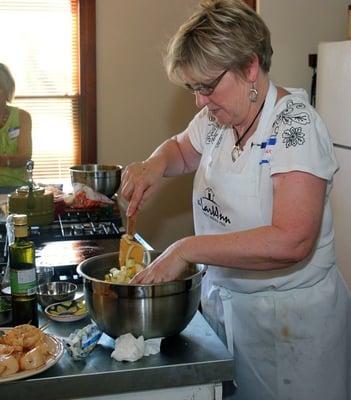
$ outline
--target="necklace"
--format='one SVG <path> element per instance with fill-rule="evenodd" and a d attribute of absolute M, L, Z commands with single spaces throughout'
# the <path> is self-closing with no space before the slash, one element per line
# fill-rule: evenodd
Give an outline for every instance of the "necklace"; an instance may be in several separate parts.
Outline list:
<path fill-rule="evenodd" d="M 232 161 L 235 162 L 241 154 L 242 152 L 242 148 L 241 150 L 240 144 L 243 139 L 248 132 L 251 128 L 255 122 L 258 116 L 261 112 L 264 106 L 265 102 L 265 99 L 259 109 L 254 118 L 248 127 L 241 136 L 240 138 L 236 129 L 236 128 L 233 127 L 238 137 L 238 139 L 235 143 L 231 152 Z"/>

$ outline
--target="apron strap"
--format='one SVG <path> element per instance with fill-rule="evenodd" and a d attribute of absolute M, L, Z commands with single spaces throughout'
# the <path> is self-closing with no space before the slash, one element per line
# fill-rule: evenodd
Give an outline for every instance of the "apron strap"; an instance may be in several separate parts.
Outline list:
<path fill-rule="evenodd" d="M 256 131 L 259 135 L 252 135 L 248 141 L 248 145 L 251 145 L 253 139 L 258 142 L 262 141 L 266 139 L 267 131 L 267 127 L 277 100 L 277 90 L 274 84 L 269 80 L 269 88 L 266 96 L 265 103 L 260 120 L 259 121 Z"/>

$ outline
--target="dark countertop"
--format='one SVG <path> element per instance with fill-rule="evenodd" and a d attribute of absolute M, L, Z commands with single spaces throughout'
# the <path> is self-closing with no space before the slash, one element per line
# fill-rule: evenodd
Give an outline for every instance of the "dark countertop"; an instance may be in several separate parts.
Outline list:
<path fill-rule="evenodd" d="M 234 375 L 233 360 L 230 354 L 200 313 L 198 312 L 188 326 L 181 334 L 164 339 L 161 344 L 161 353 L 140 359 L 135 362 L 118 362 L 110 357 L 114 347 L 114 340 L 105 334 L 101 338 L 98 345 L 87 359 L 83 361 L 73 361 L 66 351 L 58 363 L 47 370 L 28 379 L 1 383 L 0 386 L 1 400 L 17 398 L 26 400 L 42 398 L 47 400 L 54 399 L 69 399 L 150 390 L 215 383 L 232 380 Z M 67 336 L 76 329 L 84 326 L 90 323 L 90 318 L 71 323 L 63 323 L 51 321 L 45 332 L 59 336 Z"/>

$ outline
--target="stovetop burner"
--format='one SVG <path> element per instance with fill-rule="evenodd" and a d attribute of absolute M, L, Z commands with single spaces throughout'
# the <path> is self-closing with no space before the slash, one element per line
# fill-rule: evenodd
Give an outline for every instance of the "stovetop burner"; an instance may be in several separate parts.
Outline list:
<path fill-rule="evenodd" d="M 55 268 L 59 274 L 65 270 L 75 272 L 75 268 L 78 263 L 89 257 L 111 251 L 117 251 L 118 247 L 119 239 L 125 232 L 117 203 L 112 206 L 108 206 L 94 209 L 78 209 L 80 210 L 67 209 L 57 216 L 55 220 L 52 224 L 43 226 L 34 226 L 30 227 L 28 233 L 29 239 L 35 243 L 36 251 L 36 263 L 38 268 L 51 266 Z M 4 221 L 0 226 L 0 265 L 6 265 L 8 254 L 8 245 L 6 237 L 6 227 Z M 3 268 L 1 266 L 0 275 Z"/>
<path fill-rule="evenodd" d="M 45 226 L 34 226 L 29 228 L 29 238 L 35 243 L 36 251 L 36 262 L 37 272 L 40 274 L 42 270 L 52 269 L 52 280 L 66 280 L 79 283 L 83 280 L 76 274 L 76 266 L 84 260 L 93 256 L 111 252 L 116 252 L 119 248 L 119 239 L 126 231 L 123 225 L 118 206 L 113 207 L 104 207 L 99 209 L 79 210 L 66 210 L 58 216 L 52 224 Z M 0 231 L 4 243 L 0 247 L 4 249 L 4 262 L 6 262 L 7 252 L 7 246 L 5 242 L 6 234 L 5 224 L 0 225 Z M 135 237 L 147 250 L 152 250 L 149 244 L 140 236 L 136 233 Z"/>
<path fill-rule="evenodd" d="M 36 243 L 67 240 L 80 240 L 101 239 L 120 238 L 125 232 L 120 215 L 111 207 L 107 207 L 94 210 L 70 210 L 58 215 L 57 219 L 52 224 L 45 226 L 34 226 L 30 227 L 29 235 L 30 239 Z"/>
<path fill-rule="evenodd" d="M 67 209 L 58 216 L 52 224 L 44 226 L 33 226 L 29 228 L 29 238 L 35 243 L 36 253 L 36 267 L 39 274 L 46 270 L 52 270 L 52 280 L 66 280 L 77 283 L 81 283 L 82 279 L 76 274 L 76 266 L 84 260 L 93 256 L 111 252 L 116 252 L 119 248 L 119 239 L 126 231 L 123 225 L 121 216 L 117 204 L 110 206 L 94 209 L 81 209 L 77 210 Z M 4 265 L 6 265 L 7 255 L 7 247 L 5 223 L 0 224 L 1 243 L 0 248 L 4 249 L 2 259 Z M 137 233 L 134 237 L 147 248 L 152 249 Z"/>

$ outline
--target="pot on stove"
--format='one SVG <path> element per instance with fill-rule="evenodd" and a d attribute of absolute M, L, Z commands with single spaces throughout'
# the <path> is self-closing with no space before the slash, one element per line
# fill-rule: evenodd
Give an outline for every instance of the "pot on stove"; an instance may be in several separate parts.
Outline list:
<path fill-rule="evenodd" d="M 47 225 L 52 223 L 54 219 L 54 199 L 52 193 L 46 193 L 43 188 L 35 188 L 31 189 L 26 186 L 19 188 L 13 193 L 8 196 L 9 213 L 13 214 L 15 213 L 26 214 L 28 218 L 28 226 Z"/>
<path fill-rule="evenodd" d="M 28 218 L 28 226 L 46 225 L 51 224 L 54 218 L 54 200 L 53 193 L 46 192 L 44 188 L 36 187 L 33 182 L 32 175 L 34 164 L 32 160 L 28 161 L 26 166 L 28 177 L 28 185 L 20 187 L 13 193 L 8 196 L 9 213 L 13 214 L 17 213 L 22 214 L 26 214 Z"/>

